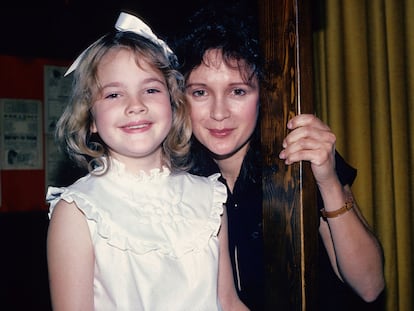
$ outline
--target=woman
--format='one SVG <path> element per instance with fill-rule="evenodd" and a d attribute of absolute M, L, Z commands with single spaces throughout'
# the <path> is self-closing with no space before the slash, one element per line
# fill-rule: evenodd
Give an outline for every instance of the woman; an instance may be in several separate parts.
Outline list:
<path fill-rule="evenodd" d="M 176 51 L 183 64 L 182 71 L 186 79 L 186 97 L 191 106 L 191 113 L 194 141 L 193 147 L 194 173 L 208 175 L 214 172 L 220 172 L 228 190 L 227 208 L 230 252 L 236 288 L 241 299 L 251 310 L 263 310 L 263 299 L 263 252 L 260 159 L 258 139 L 259 95 L 259 85 L 264 83 L 258 43 L 247 19 L 230 10 L 223 8 L 214 10 L 204 9 L 194 14 L 186 28 L 188 32 L 176 40 Z M 288 165 L 300 161 L 309 161 L 317 184 L 323 210 L 319 228 L 320 237 L 324 246 L 320 264 L 321 283 L 318 292 L 325 297 L 328 290 L 335 288 L 335 300 L 330 307 L 328 299 L 319 299 L 318 311 L 347 306 L 347 287 L 367 302 L 375 300 L 384 288 L 382 251 L 379 243 L 368 227 L 355 202 L 350 187 L 356 175 L 355 170 L 346 164 L 335 151 L 335 137 L 330 128 L 313 115 L 298 115 L 286 124 L 291 133 L 284 139 L 279 157 Z M 328 283 L 325 273 L 337 276 L 330 279 L 335 285 Z M 345 292 L 342 302 L 339 298 L 340 293 Z M 323 261 L 327 254 L 329 260 Z"/>

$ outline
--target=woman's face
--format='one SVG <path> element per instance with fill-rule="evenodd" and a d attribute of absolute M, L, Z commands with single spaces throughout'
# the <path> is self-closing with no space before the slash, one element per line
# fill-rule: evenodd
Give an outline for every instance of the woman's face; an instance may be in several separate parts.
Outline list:
<path fill-rule="evenodd" d="M 186 97 L 191 106 L 191 120 L 195 137 L 218 158 L 227 158 L 247 150 L 249 140 L 255 128 L 258 116 L 259 88 L 257 78 L 248 82 L 240 72 L 236 60 L 228 66 L 223 60 L 220 50 L 208 50 L 204 56 L 204 62 L 190 73 L 186 85 Z"/>

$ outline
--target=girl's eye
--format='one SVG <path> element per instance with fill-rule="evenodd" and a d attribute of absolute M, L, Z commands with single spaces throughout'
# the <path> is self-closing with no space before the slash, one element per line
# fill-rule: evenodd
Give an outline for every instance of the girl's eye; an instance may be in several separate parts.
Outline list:
<path fill-rule="evenodd" d="M 234 95 L 241 96 L 246 94 L 246 91 L 242 89 L 234 89 L 233 92 Z"/>
<path fill-rule="evenodd" d="M 115 93 L 111 93 L 106 95 L 105 94 L 105 98 L 110 99 L 114 98 L 118 98 L 119 96 L 119 94 Z"/>
<path fill-rule="evenodd" d="M 192 95 L 196 97 L 206 96 L 204 95 L 206 95 L 206 91 L 204 90 L 196 90 L 192 92 Z"/>

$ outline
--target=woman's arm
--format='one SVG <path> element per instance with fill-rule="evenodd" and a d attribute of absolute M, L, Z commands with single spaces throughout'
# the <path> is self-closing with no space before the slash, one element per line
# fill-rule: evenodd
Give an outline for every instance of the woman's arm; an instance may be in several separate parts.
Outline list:
<path fill-rule="evenodd" d="M 354 205 L 351 210 L 334 218 L 321 219 L 319 230 L 324 244 L 327 250 L 332 266 L 338 277 L 350 285 L 360 297 L 369 302 L 375 300 L 384 288 L 383 265 L 383 256 L 381 247 L 378 241 L 369 228 L 358 207 L 354 199 Z M 348 185 L 344 187 L 340 186 L 340 191 L 336 194 L 333 186 L 328 193 L 322 194 L 324 205 L 326 210 L 336 210 L 341 208 L 347 198 L 353 196 Z"/>
<path fill-rule="evenodd" d="M 93 249 L 88 226 L 84 215 L 74 204 L 61 200 L 56 206 L 52 214 L 48 230 L 47 245 L 47 252 L 49 277 L 52 305 L 54 311 L 94 310 L 93 292 L 94 258 Z"/>
<path fill-rule="evenodd" d="M 322 198 L 325 210 L 331 212 L 338 210 L 352 197 L 355 205 L 352 209 L 334 218 L 321 219 L 319 231 L 330 258 L 332 266 L 339 278 L 349 284 L 361 298 L 367 301 L 373 301 L 380 294 L 384 287 L 383 264 L 383 255 L 379 242 L 369 228 L 358 207 L 353 197 L 349 186 L 342 186 L 336 173 L 335 166 L 335 146 L 336 138 L 328 126 L 314 116 L 305 114 L 294 117 L 288 123 L 288 127 L 291 131 L 284 140 L 283 147 L 280 157 L 288 164 L 304 160 L 310 161 L 313 174 Z"/>
<path fill-rule="evenodd" d="M 234 285 L 234 281 L 229 252 L 228 239 L 227 216 L 226 208 L 224 208 L 222 219 L 221 227 L 219 233 L 220 252 L 219 257 L 218 280 L 218 294 L 221 305 L 224 311 L 242 311 L 249 310 L 241 301 L 238 296 Z"/>

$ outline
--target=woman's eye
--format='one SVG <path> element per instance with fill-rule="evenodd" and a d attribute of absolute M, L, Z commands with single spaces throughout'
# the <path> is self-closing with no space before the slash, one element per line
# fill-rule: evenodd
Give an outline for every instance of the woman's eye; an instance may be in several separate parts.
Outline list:
<path fill-rule="evenodd" d="M 149 90 L 148 88 L 146 92 L 150 94 L 159 93 L 160 91 L 159 90 L 154 88 L 150 88 Z"/>
<path fill-rule="evenodd" d="M 242 89 L 234 89 L 233 92 L 234 95 L 241 96 L 246 94 L 246 91 Z"/>

